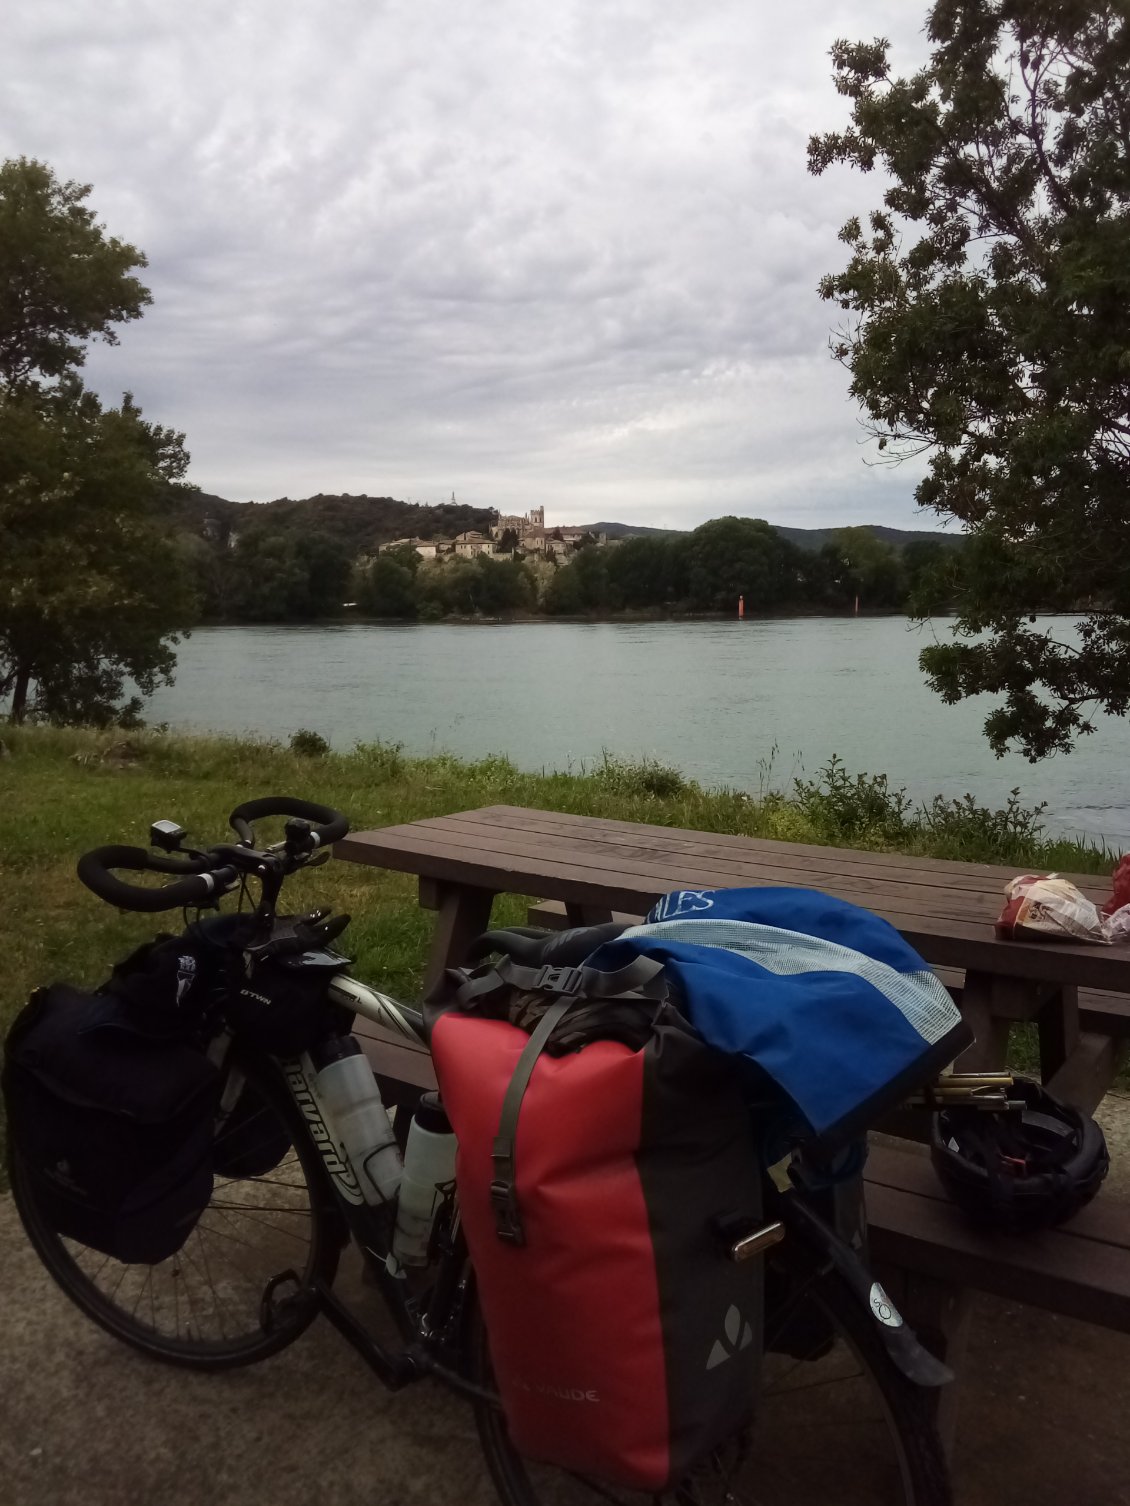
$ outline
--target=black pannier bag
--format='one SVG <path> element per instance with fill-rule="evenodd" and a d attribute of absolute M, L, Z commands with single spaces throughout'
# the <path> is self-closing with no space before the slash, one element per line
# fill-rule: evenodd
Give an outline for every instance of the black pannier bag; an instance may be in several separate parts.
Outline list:
<path fill-rule="evenodd" d="M 225 1025 L 234 1026 L 228 1006 L 244 975 L 240 943 L 251 930 L 247 917 L 224 916 L 195 923 L 179 935 L 160 934 L 115 964 L 101 991 L 122 1000 L 131 1026 L 144 1035 L 203 1044 Z M 291 1146 L 290 1134 L 250 1085 L 245 1084 L 230 1108 L 221 1106 L 213 1149 L 215 1175 L 235 1179 L 264 1176 L 277 1167 Z M 237 1001 L 235 1014 L 241 1021 L 248 1013 Z M 293 1021 L 286 1022 L 293 1033 Z"/>
<path fill-rule="evenodd" d="M 233 950 L 228 962 L 225 1015 L 236 1037 L 274 1057 L 285 1058 L 297 1056 L 311 1047 L 330 1027 L 327 1011 L 328 991 L 333 977 L 348 966 L 347 958 L 311 965 L 303 956 L 272 958 L 247 965 L 246 954 Z"/>
<path fill-rule="evenodd" d="M 98 992 L 115 996 L 129 1007 L 129 1018 L 139 1032 L 181 1040 L 204 1038 L 213 1020 L 218 999 L 217 988 L 223 983 L 226 949 L 209 938 L 205 925 L 195 925 L 176 936 L 165 933 L 142 945 L 112 967 L 111 974 Z"/>
<path fill-rule="evenodd" d="M 213 1162 L 215 1175 L 235 1180 L 266 1176 L 278 1166 L 291 1148 L 293 1140 L 285 1124 L 251 1082 L 244 1081 L 231 1111 L 225 1116 L 221 1109 L 213 1147 Z"/>
<path fill-rule="evenodd" d="M 58 984 L 36 992 L 8 1032 L 2 1081 L 11 1150 L 16 1152 L 38 1209 L 54 1231 L 124 1262 L 157 1264 L 182 1248 L 210 1200 L 213 1186 L 212 1141 L 220 1087 L 218 1070 L 199 1049 L 138 1031 L 123 1001 Z"/>
<path fill-rule="evenodd" d="M 752 1419 L 763 1339 L 763 1261 L 731 1259 L 734 1241 L 761 1226 L 761 1175 L 750 1115 L 731 1060 L 707 1046 L 669 1002 L 592 999 L 577 968 L 543 968 L 550 990 L 495 987 L 506 964 L 496 974 L 448 975 L 453 988 L 428 1006 L 432 1050 L 444 1104 L 456 1133 L 459 1207 L 488 1333 L 492 1368 L 512 1441 L 528 1457 L 652 1493 L 670 1488 Z"/>
<path fill-rule="evenodd" d="M 255 923 L 246 915 L 228 915 L 195 923 L 178 936 L 161 935 L 116 965 L 102 991 L 115 994 L 130 1006 L 137 1028 L 147 1033 L 202 1040 L 225 1024 L 240 1041 L 276 1057 L 298 1056 L 327 1031 L 326 1004 L 330 979 L 348 966 L 348 959 L 324 950 L 262 958 L 252 956 L 244 947 L 255 937 Z M 276 925 L 286 927 L 287 919 L 279 916 Z"/>

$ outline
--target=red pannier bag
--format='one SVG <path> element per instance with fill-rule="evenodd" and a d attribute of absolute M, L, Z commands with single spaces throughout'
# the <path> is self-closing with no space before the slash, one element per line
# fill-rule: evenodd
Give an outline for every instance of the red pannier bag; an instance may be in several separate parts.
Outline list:
<path fill-rule="evenodd" d="M 751 1119 L 730 1058 L 706 1046 L 674 1008 L 650 1004 L 642 1050 L 613 1039 L 596 1039 L 562 1055 L 513 1023 L 448 1006 L 432 1016 L 431 1046 L 443 1100 L 457 1137 L 457 1192 L 489 1341 L 492 1367 L 512 1443 L 525 1456 L 636 1489 L 660 1491 L 685 1478 L 694 1464 L 752 1420 L 763 1341 L 763 1261 L 735 1262 L 729 1254 L 736 1238 L 759 1226 L 762 1209 L 761 1179 Z M 510 1094 L 513 1137 L 508 1147 L 503 1106 Z"/>

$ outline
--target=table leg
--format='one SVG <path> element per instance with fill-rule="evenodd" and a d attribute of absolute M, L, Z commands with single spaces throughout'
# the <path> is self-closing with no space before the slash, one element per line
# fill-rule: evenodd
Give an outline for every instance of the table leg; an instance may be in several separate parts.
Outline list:
<path fill-rule="evenodd" d="M 460 965 L 465 961 L 469 944 L 489 927 L 494 895 L 491 891 L 421 879 L 419 889 L 421 907 L 437 910 L 437 918 L 424 978 L 425 996 L 441 981 L 446 968 Z"/>
<path fill-rule="evenodd" d="M 1040 1068 L 1042 1082 L 1048 1083 L 1058 1074 L 1075 1052 L 1080 1042 L 1080 1030 L 1078 1006 L 1078 990 L 1073 986 L 1060 986 L 1055 989 L 1040 1010 L 1038 1018 Z"/>
<path fill-rule="evenodd" d="M 1072 1054 L 1054 1074 L 1045 1078 L 1046 1085 L 1053 1095 L 1088 1115 L 1093 1114 L 1109 1089 L 1126 1057 L 1127 1044 L 1104 1034 L 1083 1031 Z"/>
<path fill-rule="evenodd" d="M 998 988 L 997 975 L 967 971 L 961 1002 L 961 1014 L 974 1033 L 976 1041 L 956 1061 L 956 1071 L 969 1072 L 999 1070 L 1006 1067 L 1010 1020 L 994 1012 L 994 996 Z"/>
<path fill-rule="evenodd" d="M 603 906 L 580 903 L 566 902 L 565 907 L 568 927 L 582 927 L 608 923 L 613 919 L 611 908 Z"/>

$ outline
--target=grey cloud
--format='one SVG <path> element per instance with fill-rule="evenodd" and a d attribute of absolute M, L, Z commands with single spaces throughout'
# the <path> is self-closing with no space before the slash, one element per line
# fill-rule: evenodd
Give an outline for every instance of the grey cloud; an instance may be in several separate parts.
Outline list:
<path fill-rule="evenodd" d="M 567 0 L 544 14 L 517 0 L 470 8 L 445 0 L 346 0 L 330 8 L 252 0 L 236 9 L 212 0 L 173 9 L 153 0 L 50 0 L 7 17 L 0 153 L 36 155 L 95 186 L 92 201 L 110 229 L 146 249 L 155 304 L 116 349 L 92 352 L 87 376 L 108 397 L 129 386 L 152 417 L 187 430 L 194 480 L 206 489 L 245 498 L 338 489 L 519 507 L 542 501 L 562 520 L 611 515 L 679 526 L 728 510 L 806 522 L 881 520 L 913 525 L 913 474 L 865 469 L 845 377 L 826 357 L 830 310 L 815 298 L 816 279 L 843 259 L 835 231 L 846 216 L 875 202 L 877 180 L 805 174 L 806 137 L 845 118 L 828 76 L 832 38 L 890 33 L 908 63 L 922 56 L 921 20 L 903 4 L 803 0 L 781 14 L 727 0 L 693 11 L 680 0 Z"/>

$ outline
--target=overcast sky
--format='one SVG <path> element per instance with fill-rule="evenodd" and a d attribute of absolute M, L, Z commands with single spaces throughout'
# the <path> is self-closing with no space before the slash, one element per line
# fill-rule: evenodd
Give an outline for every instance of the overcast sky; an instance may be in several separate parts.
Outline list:
<path fill-rule="evenodd" d="M 841 170 L 813 180 L 804 166 L 807 135 L 845 122 L 848 105 L 832 87 L 827 49 L 835 38 L 891 37 L 898 66 L 925 60 L 924 7 L 906 0 L 704 0 L 494 0 L 488 5 L 439 0 L 240 1 L 42 0 L 5 5 L 0 20 L 0 156 L 30 155 L 95 188 L 90 201 L 109 230 L 145 250 L 154 306 L 88 361 L 87 379 L 111 402 L 130 388 L 148 417 L 186 431 L 194 483 L 237 500 L 343 491 L 519 509 L 543 503 L 553 523 L 615 519 L 685 527 L 728 511 L 808 526 L 869 521 L 934 528 L 913 506 L 914 473 L 870 466 L 844 372 L 826 354 L 835 311 L 815 296 L 819 276 L 843 264 L 838 226 L 877 203 L 881 180 Z"/>

